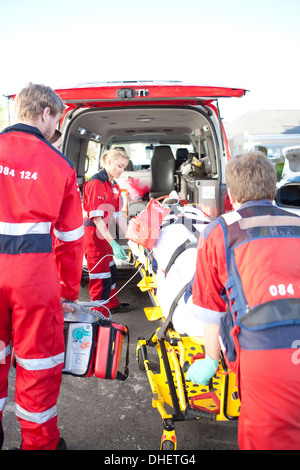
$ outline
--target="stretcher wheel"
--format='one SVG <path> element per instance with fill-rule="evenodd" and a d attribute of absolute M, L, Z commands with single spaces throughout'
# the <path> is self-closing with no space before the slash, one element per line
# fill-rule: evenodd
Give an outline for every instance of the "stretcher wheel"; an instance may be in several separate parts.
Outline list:
<path fill-rule="evenodd" d="M 177 446 L 177 440 L 175 432 L 175 428 L 174 421 L 168 418 L 163 420 L 164 431 L 161 440 L 161 445 L 160 450 L 176 450 Z"/>
<path fill-rule="evenodd" d="M 175 450 L 175 443 L 173 441 L 169 440 L 164 440 L 161 445 L 161 450 L 168 450 L 170 451 Z"/>
<path fill-rule="evenodd" d="M 138 356 L 137 360 L 139 369 L 144 372 L 145 368 L 143 357 L 143 356 L 140 348 L 138 351 Z"/>
<path fill-rule="evenodd" d="M 137 344 L 136 353 L 136 359 L 138 363 L 138 366 L 141 371 L 144 371 L 145 369 L 145 361 L 148 361 L 148 357 L 147 353 L 146 342 L 144 338 L 139 338 L 139 340 Z"/>

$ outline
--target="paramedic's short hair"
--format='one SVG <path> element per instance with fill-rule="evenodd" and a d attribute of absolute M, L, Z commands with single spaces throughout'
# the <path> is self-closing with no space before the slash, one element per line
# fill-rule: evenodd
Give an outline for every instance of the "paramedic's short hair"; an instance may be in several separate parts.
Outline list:
<path fill-rule="evenodd" d="M 251 151 L 248 153 L 239 155 L 231 160 L 226 167 L 225 174 L 226 182 L 235 200 L 239 203 L 244 203 L 251 200 L 259 200 L 263 199 L 274 200 L 276 192 L 276 182 L 277 180 L 275 167 L 261 151 Z"/>
<path fill-rule="evenodd" d="M 54 116 L 58 114 L 58 113 L 63 114 L 66 108 L 62 100 L 50 87 L 44 85 L 31 83 L 18 93 L 15 100 L 15 111 L 17 116 L 21 121 L 25 121 L 28 119 L 36 120 L 42 113 L 45 108 L 50 107 L 50 115 Z"/>
<path fill-rule="evenodd" d="M 129 160 L 129 157 L 124 149 L 120 148 L 114 148 L 103 153 L 101 157 L 101 165 L 104 169 L 105 168 L 107 160 L 109 159 L 112 160 L 117 158 L 120 156 L 121 156 Z"/>

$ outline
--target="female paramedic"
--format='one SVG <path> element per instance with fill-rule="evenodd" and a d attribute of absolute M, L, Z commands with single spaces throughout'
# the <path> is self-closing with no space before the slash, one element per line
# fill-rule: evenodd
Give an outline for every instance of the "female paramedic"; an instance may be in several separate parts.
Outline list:
<path fill-rule="evenodd" d="M 300 358 L 297 350 L 300 340 L 300 218 L 296 215 L 280 209 L 273 204 L 276 190 L 276 176 L 273 164 L 260 152 L 250 152 L 230 160 L 226 168 L 226 179 L 234 210 L 223 215 L 207 226 L 199 242 L 195 278 L 193 288 L 193 302 L 198 308 L 199 317 L 204 321 L 204 337 L 206 358 L 195 362 L 188 370 L 187 379 L 205 385 L 217 370 L 220 351 L 219 334 L 228 365 L 236 368 L 241 405 L 238 430 L 239 448 L 245 450 L 300 450 Z M 234 341 L 226 341 L 225 331 Z"/>
<path fill-rule="evenodd" d="M 121 230 L 125 231 L 125 220 L 121 212 L 122 206 L 121 190 L 115 180 L 119 178 L 129 162 L 129 158 L 125 151 L 120 149 L 112 149 L 104 153 L 101 158 L 101 163 L 102 169 L 89 180 L 85 184 L 83 190 L 83 205 L 88 217 L 84 220 L 85 238 L 84 248 L 89 274 L 89 292 L 91 301 L 111 299 L 105 305 L 106 308 L 99 308 L 105 316 L 107 307 L 112 313 L 125 312 L 130 310 L 130 305 L 126 303 L 120 303 L 116 294 L 117 290 L 116 288 L 117 270 L 113 257 L 123 260 L 127 259 L 126 253 L 120 245 L 114 239 L 111 233 L 111 227 L 114 220 Z"/>

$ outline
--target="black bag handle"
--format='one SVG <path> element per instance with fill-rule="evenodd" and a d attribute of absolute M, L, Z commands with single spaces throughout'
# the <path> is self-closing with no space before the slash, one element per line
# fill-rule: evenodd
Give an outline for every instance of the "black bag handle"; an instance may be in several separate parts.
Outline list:
<path fill-rule="evenodd" d="M 122 373 L 119 371 L 117 371 L 116 378 L 118 380 L 124 381 L 128 378 L 129 372 L 129 330 L 125 325 L 125 327 L 127 331 L 124 331 L 120 329 L 113 327 L 118 331 L 119 331 L 125 336 L 127 336 L 127 345 L 126 358 L 125 362 L 124 373 Z"/>

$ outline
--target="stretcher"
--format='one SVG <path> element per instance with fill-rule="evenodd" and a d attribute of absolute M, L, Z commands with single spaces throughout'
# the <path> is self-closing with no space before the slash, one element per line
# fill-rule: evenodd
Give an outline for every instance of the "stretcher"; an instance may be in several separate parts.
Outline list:
<path fill-rule="evenodd" d="M 140 290 L 150 295 L 152 307 L 143 308 L 148 321 L 157 321 L 160 325 L 147 340 L 141 336 L 138 340 L 136 348 L 136 358 L 139 368 L 145 371 L 152 391 L 152 407 L 158 410 L 162 420 L 163 430 L 160 447 L 161 450 L 177 450 L 177 439 L 175 429 L 175 423 L 179 421 L 203 419 L 211 419 L 217 421 L 229 421 L 238 419 L 240 406 L 240 402 L 236 385 L 236 377 L 233 372 L 229 372 L 221 349 L 218 370 L 207 386 L 192 383 L 186 380 L 186 373 L 190 365 L 196 360 L 201 360 L 205 358 L 205 350 L 202 338 L 178 333 L 175 328 L 168 312 L 163 310 L 158 298 L 158 283 L 160 279 L 158 265 L 154 251 L 134 242 L 128 242 L 136 261 L 136 266 L 141 274 L 141 281 L 137 284 Z M 151 362 L 148 358 L 149 348 L 156 348 L 159 367 L 151 368 Z M 178 293 L 177 300 L 178 300 L 182 293 Z"/>

